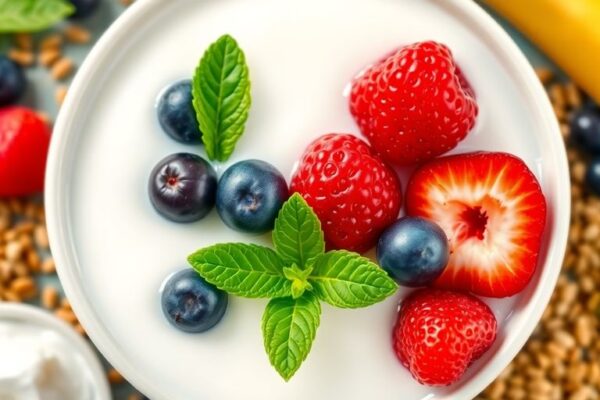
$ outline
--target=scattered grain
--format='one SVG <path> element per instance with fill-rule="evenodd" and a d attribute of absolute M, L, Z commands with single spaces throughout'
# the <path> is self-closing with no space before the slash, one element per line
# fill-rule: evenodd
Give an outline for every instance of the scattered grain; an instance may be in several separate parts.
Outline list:
<path fill-rule="evenodd" d="M 597 387 L 600 387 L 600 365 L 597 360 L 592 360 L 589 364 L 588 368 L 588 372 L 587 381 L 591 384 Z"/>
<path fill-rule="evenodd" d="M 0 213 L 0 232 L 2 232 L 9 228 L 11 226 L 12 222 L 12 220 L 10 214 L 6 213 L 2 213 L 1 215 Z"/>
<path fill-rule="evenodd" d="M 125 381 L 121 374 L 115 369 L 113 368 L 107 372 L 107 377 L 110 384 L 115 385 L 121 384 Z"/>
<path fill-rule="evenodd" d="M 544 396 L 548 396 L 553 389 L 553 385 L 548 381 L 543 379 L 543 375 L 532 380 L 528 383 L 528 387 L 532 395 Z"/>
<path fill-rule="evenodd" d="M 510 400 L 522 400 L 526 398 L 527 393 L 524 388 L 515 387 L 508 390 L 507 394 L 507 398 Z"/>
<path fill-rule="evenodd" d="M 49 49 L 58 49 L 62 46 L 63 40 L 62 35 L 61 35 L 57 33 L 54 33 L 47 36 L 41 40 L 40 45 L 40 50 L 43 51 Z"/>
<path fill-rule="evenodd" d="M 27 234 L 33 232 L 34 226 L 35 226 L 33 222 L 32 221 L 24 220 L 26 221 L 21 221 L 15 225 L 13 229 L 18 233 L 21 234 Z"/>
<path fill-rule="evenodd" d="M 587 311 L 595 312 L 596 310 L 600 309 L 600 292 L 595 292 L 597 293 L 592 293 L 592 294 L 588 300 L 586 305 Z"/>
<path fill-rule="evenodd" d="M 564 349 L 572 349 L 576 346 L 576 342 L 572 335 L 565 331 L 556 331 L 554 334 L 554 340 Z"/>
<path fill-rule="evenodd" d="M 491 385 L 487 388 L 485 393 L 487 397 L 491 400 L 501 400 L 503 397 L 506 391 L 506 386 L 505 382 L 501 380 L 497 380 Z"/>
<path fill-rule="evenodd" d="M 48 309 L 53 309 L 57 307 L 59 299 L 59 295 L 57 290 L 55 287 L 48 285 L 43 288 L 41 295 L 41 301 L 43 306 Z"/>
<path fill-rule="evenodd" d="M 3 297 L 6 301 L 11 302 L 18 303 L 22 302 L 22 298 L 16 293 L 10 289 L 3 292 Z"/>
<path fill-rule="evenodd" d="M 71 305 L 69 301 L 65 296 L 64 298 L 62 298 L 60 306 L 61 308 L 67 310 L 72 311 L 72 309 Z"/>
<path fill-rule="evenodd" d="M 581 291 L 587 295 L 589 295 L 594 292 L 595 288 L 595 283 L 593 278 L 587 275 L 585 275 L 580 277 L 579 282 L 579 286 L 581 289 Z"/>
<path fill-rule="evenodd" d="M 575 322 L 574 333 L 578 344 L 584 347 L 588 347 L 592 342 L 594 334 L 595 333 L 592 326 L 591 327 L 590 318 L 586 315 L 580 315 Z"/>
<path fill-rule="evenodd" d="M 552 80 L 554 78 L 554 74 L 550 69 L 543 67 L 538 67 L 534 69 L 538 77 L 543 84 L 549 84 Z"/>
<path fill-rule="evenodd" d="M 583 235 L 583 239 L 589 242 L 593 242 L 595 243 L 598 239 L 600 235 L 600 225 L 594 224 L 589 224 L 585 229 Z"/>
<path fill-rule="evenodd" d="M 41 267 L 40 269 L 42 273 L 47 274 L 51 274 L 55 272 L 55 270 L 56 272 L 54 259 L 52 257 L 48 257 L 42 262 Z"/>
<path fill-rule="evenodd" d="M 582 161 L 577 161 L 571 168 L 571 174 L 573 181 L 579 184 L 583 183 L 584 181 L 586 170 L 586 164 Z"/>
<path fill-rule="evenodd" d="M 75 331 L 82 336 L 87 336 L 87 334 L 85 330 L 81 324 L 80 323 L 76 323 L 74 326 Z"/>
<path fill-rule="evenodd" d="M 41 111 L 36 111 L 37 114 L 43 122 L 49 125 L 50 123 L 51 125 L 51 118 L 49 114 L 45 112 Z"/>
<path fill-rule="evenodd" d="M 90 31 L 85 28 L 81 26 L 72 24 L 65 28 L 64 33 L 65 39 L 69 42 L 77 44 L 85 44 L 91 41 L 91 35 Z"/>
<path fill-rule="evenodd" d="M 20 277 L 13 280 L 10 285 L 10 289 L 22 299 L 25 300 L 29 300 L 33 298 L 37 295 L 37 286 L 35 282 L 32 278 L 28 276 Z"/>
<path fill-rule="evenodd" d="M 59 308 L 54 311 L 55 315 L 59 318 L 68 323 L 73 325 L 77 323 L 77 318 L 75 314 L 70 310 L 68 310 L 63 308 Z"/>
<path fill-rule="evenodd" d="M 38 61 L 42 66 L 47 67 L 51 67 L 55 62 L 61 58 L 61 51 L 57 48 L 48 48 L 41 51 L 38 57 Z"/>
<path fill-rule="evenodd" d="M 12 264 L 5 260 L 0 259 L 0 283 L 5 283 L 9 281 L 12 278 L 13 274 Z"/>
<path fill-rule="evenodd" d="M 37 246 L 41 249 L 45 250 L 49 248 L 49 243 L 47 231 L 45 226 L 41 225 L 37 225 L 34 230 L 34 241 Z"/>
<path fill-rule="evenodd" d="M 16 63 L 24 67 L 32 66 L 35 60 L 34 52 L 19 49 L 11 49 L 8 53 L 8 57 Z"/>
<path fill-rule="evenodd" d="M 67 86 L 65 85 L 61 85 L 59 86 L 58 86 L 55 92 L 55 100 L 58 105 L 62 105 L 67 94 Z"/>
<path fill-rule="evenodd" d="M 566 98 L 567 104 L 572 108 L 579 108 L 582 104 L 582 97 L 581 92 L 576 85 L 571 82 L 564 85 L 564 90 Z"/>
<path fill-rule="evenodd" d="M 57 80 L 61 80 L 65 79 L 72 73 L 74 69 L 74 65 L 72 60 L 66 57 L 62 57 L 57 61 L 54 64 L 51 69 L 51 75 L 53 79 Z"/>
<path fill-rule="evenodd" d="M 564 108 L 559 105 L 555 104 L 552 105 L 555 114 L 557 118 L 560 122 L 565 122 L 567 119 L 567 113 L 566 113 Z"/>
<path fill-rule="evenodd" d="M 32 249 L 31 249 L 26 252 L 25 260 L 30 272 L 34 273 L 38 273 L 40 271 L 41 265 L 40 257 L 36 251 Z"/>
<path fill-rule="evenodd" d="M 575 283 L 571 282 L 563 286 L 561 291 L 560 292 L 560 297 L 561 301 L 569 305 L 570 305 L 576 300 L 578 293 L 578 287 Z"/>
<path fill-rule="evenodd" d="M 22 200 L 18 198 L 9 198 L 7 203 L 10 210 L 13 214 L 22 214 L 24 210 L 24 205 Z"/>
<path fill-rule="evenodd" d="M 21 242 L 16 240 L 12 240 L 7 243 L 5 249 L 5 255 L 8 261 L 18 261 L 21 257 L 23 253 L 24 249 L 24 248 Z"/>
<path fill-rule="evenodd" d="M 564 122 L 561 122 L 560 124 L 560 128 L 561 134 L 564 140 L 568 140 L 570 136 L 570 128 L 568 124 Z"/>
<path fill-rule="evenodd" d="M 31 34 L 25 33 L 18 33 L 14 35 L 14 39 L 15 43 L 19 49 L 27 51 L 31 51 L 33 48 L 33 38 Z"/>
<path fill-rule="evenodd" d="M 566 100 L 565 91 L 563 85 L 559 83 L 555 83 L 550 85 L 548 92 L 552 103 L 558 107 L 564 110 L 566 104 Z"/>

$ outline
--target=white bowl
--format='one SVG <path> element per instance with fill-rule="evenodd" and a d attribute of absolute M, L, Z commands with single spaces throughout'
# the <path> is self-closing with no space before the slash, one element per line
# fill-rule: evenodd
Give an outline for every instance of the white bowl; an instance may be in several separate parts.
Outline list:
<path fill-rule="evenodd" d="M 569 176 L 563 143 L 549 102 L 529 64 L 503 30 L 473 2 L 461 0 L 181 0 L 175 1 L 149 0 L 136 2 L 104 35 L 77 74 L 55 127 L 47 170 L 46 205 L 50 238 L 60 277 L 79 317 L 93 341 L 116 368 L 153 400 L 206 398 L 217 399 L 330 399 L 471 399 L 496 377 L 527 340 L 549 299 L 559 272 L 566 242 L 570 211 Z M 418 385 L 397 361 L 390 347 L 390 333 L 398 300 L 407 292 L 365 310 L 345 311 L 325 307 L 312 353 L 292 381 L 285 384 L 270 366 L 263 348 L 259 323 L 265 301 L 232 298 L 225 318 L 214 330 L 202 335 L 186 335 L 171 328 L 160 313 L 158 290 L 166 275 L 186 266 L 186 256 L 199 247 L 222 241 L 252 241 L 269 244 L 268 236 L 252 237 L 231 231 L 220 222 L 215 212 L 199 223 L 184 225 L 167 222 L 154 212 L 145 193 L 148 174 L 157 161 L 175 151 L 203 151 L 199 148 L 177 144 L 160 131 L 153 106 L 155 98 L 164 86 L 180 78 L 190 77 L 205 47 L 225 32 L 234 35 L 246 52 L 253 84 L 253 105 L 246 132 L 231 160 L 217 169 L 244 158 L 267 159 L 288 176 L 308 141 L 326 132 L 358 132 L 347 109 L 345 90 L 354 73 L 401 44 L 433 38 L 449 45 L 477 93 L 481 111 L 476 128 L 455 151 L 504 150 L 522 157 L 537 175 L 549 202 L 549 217 L 538 271 L 526 291 L 510 299 L 487 301 L 501 323 L 497 343 L 457 384 L 440 390 Z"/>
<path fill-rule="evenodd" d="M 72 327 L 47 312 L 36 307 L 24 304 L 4 303 L 0 302 L 0 322 L 5 321 L 12 321 L 25 324 L 43 329 L 50 330 L 56 333 L 70 345 L 72 346 L 72 351 L 80 356 L 88 368 L 89 373 L 90 383 L 93 387 L 95 396 L 91 399 L 85 400 L 111 400 L 112 398 L 108 382 L 104 371 L 97 356 L 89 343 L 74 331 Z"/>

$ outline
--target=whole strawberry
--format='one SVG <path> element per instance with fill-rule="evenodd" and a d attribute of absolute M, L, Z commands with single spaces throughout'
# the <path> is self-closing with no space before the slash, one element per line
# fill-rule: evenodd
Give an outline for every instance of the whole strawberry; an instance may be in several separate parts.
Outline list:
<path fill-rule="evenodd" d="M 51 132 L 47 124 L 33 111 L 24 107 L 9 107 L 0 109 L 0 197 L 9 196 L 23 196 L 37 193 L 43 190 L 45 167 Z"/>
<path fill-rule="evenodd" d="M 469 294 L 433 289 L 421 289 L 413 293 L 402 302 L 397 321 L 393 331 L 393 347 L 400 361 L 420 383 L 433 386 L 447 386 L 459 380 L 471 363 L 483 355 L 491 346 L 496 338 L 497 322 L 490 308 L 480 300 Z"/>
<path fill-rule="evenodd" d="M 347 134 L 328 134 L 319 138 L 309 145 L 302 157 L 291 181 L 291 191 L 300 193 L 314 210 L 321 222 L 328 248 L 345 249 L 355 251 L 366 251 L 374 245 L 381 232 L 397 218 L 401 204 L 401 190 L 400 183 L 394 171 L 372 153 L 368 145 L 357 137 Z"/>
<path fill-rule="evenodd" d="M 453 149 L 467 134 L 474 126 L 478 110 L 473 91 L 457 66 L 449 49 L 444 44 L 428 41 L 417 43 L 401 48 L 357 77 L 353 83 L 350 99 L 350 110 L 363 134 L 367 137 L 375 150 L 387 161 L 393 164 L 404 165 L 428 160 Z"/>

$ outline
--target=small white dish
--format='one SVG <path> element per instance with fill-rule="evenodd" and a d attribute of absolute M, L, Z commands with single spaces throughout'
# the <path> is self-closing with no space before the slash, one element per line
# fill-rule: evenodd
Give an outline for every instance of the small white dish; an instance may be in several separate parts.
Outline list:
<path fill-rule="evenodd" d="M 558 126 L 544 91 L 526 59 L 502 29 L 471 0 L 183 0 L 144 0 L 136 2 L 103 36 L 78 72 L 56 124 L 48 162 L 46 185 L 46 211 L 51 244 L 62 283 L 83 325 L 99 349 L 133 384 L 154 400 L 225 399 L 295 400 L 343 398 L 347 400 L 374 398 L 379 400 L 472 399 L 494 379 L 523 346 L 541 316 L 558 277 L 566 243 L 570 210 L 570 186 L 566 157 Z M 352 312 L 325 307 L 312 353 L 294 378 L 286 384 L 270 366 L 262 344 L 260 321 L 265 301 L 231 298 L 227 314 L 216 328 L 202 335 L 186 335 L 172 328 L 160 313 L 158 290 L 165 276 L 186 266 L 186 256 L 198 248 L 217 242 L 238 241 L 269 243 L 268 237 L 250 237 L 227 229 L 215 213 L 197 223 L 184 225 L 168 222 L 154 212 L 147 197 L 146 182 L 151 169 L 162 157 L 177 151 L 202 152 L 201 148 L 177 144 L 161 131 L 153 108 L 156 96 L 169 82 L 190 77 L 205 47 L 224 33 L 233 34 L 247 55 L 253 88 L 253 104 L 245 133 L 227 165 L 245 158 L 259 158 L 276 165 L 287 177 L 308 142 L 327 132 L 359 132 L 352 120 L 344 94 L 347 83 L 361 68 L 402 44 L 431 38 L 448 44 L 476 92 L 481 111 L 476 128 L 455 151 L 493 150 L 510 152 L 522 157 L 539 178 L 549 204 L 549 217 L 538 271 L 525 292 L 506 300 L 487 300 L 500 322 L 498 340 L 489 352 L 472 366 L 460 383 L 439 390 L 419 385 L 399 363 L 391 350 L 390 337 L 397 302 L 406 292 L 373 307 Z"/>
<path fill-rule="evenodd" d="M 77 357 L 78 362 L 82 361 L 87 371 L 80 371 L 85 378 L 90 380 L 91 390 L 93 397 L 80 400 L 111 400 L 112 398 L 106 375 L 97 356 L 89 343 L 74 331 L 72 327 L 47 312 L 36 307 L 24 304 L 4 303 L 0 301 L 0 323 L 7 322 L 21 324 L 33 329 L 48 330 L 54 332 L 68 344 L 73 357 Z"/>

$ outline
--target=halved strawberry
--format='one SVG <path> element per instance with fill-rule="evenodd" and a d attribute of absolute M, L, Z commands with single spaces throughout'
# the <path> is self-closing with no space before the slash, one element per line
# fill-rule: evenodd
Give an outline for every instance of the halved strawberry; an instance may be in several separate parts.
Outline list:
<path fill-rule="evenodd" d="M 546 217 L 546 202 L 538 181 L 522 160 L 510 154 L 480 152 L 439 158 L 424 165 L 415 172 L 408 185 L 406 200 L 408 214 L 428 218 L 439 224 L 448 236 L 451 253 L 448 266 L 436 282 L 434 286 L 459 290 L 467 290 L 479 295 L 491 297 L 505 297 L 513 295 L 522 290 L 530 280 L 536 268 Z"/>

